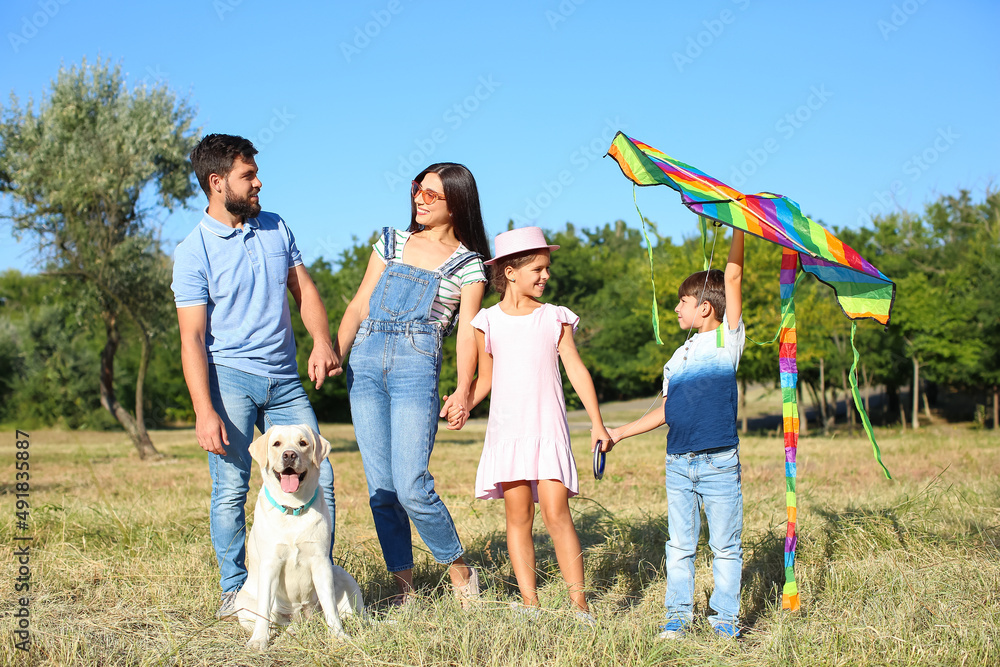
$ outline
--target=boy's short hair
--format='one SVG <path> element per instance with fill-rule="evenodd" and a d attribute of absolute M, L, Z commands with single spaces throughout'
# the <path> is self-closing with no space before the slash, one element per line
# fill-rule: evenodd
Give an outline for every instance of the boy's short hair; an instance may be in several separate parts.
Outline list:
<path fill-rule="evenodd" d="M 250 162 L 258 152 L 251 141 L 240 136 L 221 134 L 210 134 L 203 138 L 192 151 L 190 157 L 197 178 L 206 196 L 210 196 L 209 176 L 214 173 L 224 178 L 230 173 L 237 156 L 242 157 L 244 161 Z"/>
<path fill-rule="evenodd" d="M 715 318 L 721 323 L 724 317 L 726 304 L 725 283 L 725 273 L 718 268 L 694 273 L 687 277 L 678 288 L 678 298 L 681 299 L 686 296 L 690 296 L 698 301 L 697 306 L 706 301 L 712 306 Z"/>

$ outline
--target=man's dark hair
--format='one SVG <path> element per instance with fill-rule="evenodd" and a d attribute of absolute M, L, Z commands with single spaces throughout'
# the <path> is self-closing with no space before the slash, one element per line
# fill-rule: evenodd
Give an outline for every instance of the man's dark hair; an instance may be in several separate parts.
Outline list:
<path fill-rule="evenodd" d="M 225 178 L 231 171 L 236 158 L 240 157 L 247 162 L 251 161 L 258 152 L 251 141 L 239 136 L 222 134 L 210 134 L 203 138 L 191 152 L 190 158 L 200 185 L 208 197 L 210 193 L 209 178 L 213 173 Z"/>
<path fill-rule="evenodd" d="M 678 299 L 689 296 L 697 300 L 697 307 L 707 300 L 714 310 L 714 315 L 718 321 L 722 322 L 724 317 L 726 305 L 725 284 L 725 275 L 723 271 L 718 269 L 712 269 L 708 271 L 702 271 L 692 274 L 682 282 L 678 289 Z"/>

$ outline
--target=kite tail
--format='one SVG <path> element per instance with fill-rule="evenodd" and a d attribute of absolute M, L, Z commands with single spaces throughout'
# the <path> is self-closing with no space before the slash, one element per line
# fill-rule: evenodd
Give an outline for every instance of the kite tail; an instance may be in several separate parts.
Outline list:
<path fill-rule="evenodd" d="M 701 235 L 703 255 L 703 270 L 706 271 L 710 270 L 711 266 L 711 260 L 708 253 L 708 246 L 707 233 L 709 220 L 702 216 L 698 216 L 698 225 Z M 713 247 L 713 256 L 714 254 L 714 245 Z"/>
<path fill-rule="evenodd" d="M 782 398 L 783 427 L 785 456 L 787 525 L 784 553 L 785 582 L 782 597 L 782 608 L 794 611 L 801 606 L 794 573 L 795 554 L 797 543 L 796 459 L 799 429 L 799 414 L 797 402 L 797 342 L 794 298 L 795 278 L 798 266 L 798 252 L 783 247 L 780 276 L 780 287 L 782 306 L 782 319 L 779 334 L 779 370 Z"/>
<path fill-rule="evenodd" d="M 853 352 L 853 360 L 849 374 L 849 379 L 855 406 L 860 414 L 865 431 L 873 447 L 874 456 L 879 464 L 882 468 L 887 479 L 891 479 L 891 475 L 881 459 L 881 453 L 874 436 L 873 429 L 861 398 L 857 382 L 857 366 L 859 359 L 859 354 L 855 346 L 856 321 L 852 321 L 851 340 L 851 344 Z"/>
<path fill-rule="evenodd" d="M 653 270 L 653 250 L 648 236 L 646 230 L 645 222 L 637 203 L 636 196 L 636 187 L 633 182 L 633 199 L 638 213 L 639 213 L 642 230 L 646 245 L 650 268 L 650 277 L 653 295 L 651 312 L 653 328 L 655 338 L 657 345 L 663 345 L 659 332 L 659 323 L 657 301 L 655 293 L 655 284 Z"/>
<path fill-rule="evenodd" d="M 779 322 L 779 327 L 772 339 L 768 341 L 757 341 L 748 335 L 745 337 L 748 341 L 759 346 L 763 346 L 772 344 L 777 341 L 781 333 L 782 322 L 784 321 L 788 308 L 794 308 L 794 294 L 800 283 L 805 275 L 805 272 L 799 272 L 787 296 L 782 292 L 782 304 Z"/>

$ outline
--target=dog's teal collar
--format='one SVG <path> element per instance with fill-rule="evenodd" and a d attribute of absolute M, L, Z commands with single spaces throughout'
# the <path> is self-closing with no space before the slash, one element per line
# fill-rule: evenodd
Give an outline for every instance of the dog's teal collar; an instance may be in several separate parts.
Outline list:
<path fill-rule="evenodd" d="M 280 510 L 285 514 L 290 514 L 294 516 L 297 516 L 306 511 L 311 506 L 318 496 L 319 492 L 319 487 L 315 490 L 313 497 L 303 505 L 297 508 L 293 508 L 279 504 L 270 494 L 266 486 L 265 485 L 264 490 L 265 495 L 268 500 L 275 508 Z"/>

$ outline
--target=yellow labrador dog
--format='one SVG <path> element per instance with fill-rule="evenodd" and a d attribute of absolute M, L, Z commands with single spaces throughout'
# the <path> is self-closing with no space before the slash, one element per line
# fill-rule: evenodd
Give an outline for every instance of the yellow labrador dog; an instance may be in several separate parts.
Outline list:
<path fill-rule="evenodd" d="M 307 425 L 272 427 L 250 445 L 249 452 L 262 470 L 263 485 L 256 501 L 253 524 L 248 539 L 246 560 L 248 576 L 236 599 L 237 615 L 241 624 L 253 633 L 246 646 L 263 651 L 267 646 L 271 623 L 286 625 L 295 617 L 306 617 L 319 606 L 331 633 L 338 638 L 346 638 L 340 616 L 365 611 L 358 583 L 345 571 L 330 561 L 332 524 L 329 509 L 319 486 L 319 466 L 329 454 L 331 444 Z"/>

